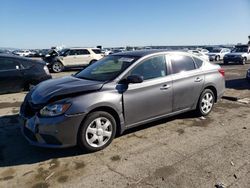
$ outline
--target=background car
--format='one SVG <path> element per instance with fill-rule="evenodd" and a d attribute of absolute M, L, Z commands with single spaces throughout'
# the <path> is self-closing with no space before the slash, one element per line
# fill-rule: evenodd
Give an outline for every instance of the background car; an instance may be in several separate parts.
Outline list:
<path fill-rule="evenodd" d="M 8 93 L 17 92 L 24 90 L 28 90 L 35 85 L 43 81 L 51 78 L 51 76 L 47 67 L 45 63 L 43 62 L 36 61 L 26 58 L 10 55 L 0 55 L 0 94 Z"/>
<path fill-rule="evenodd" d="M 206 55 L 200 51 L 196 50 L 188 50 L 188 52 L 195 55 L 200 57 L 201 58 L 202 58 L 207 61 L 209 61 L 209 57 L 210 56 Z"/>
<path fill-rule="evenodd" d="M 223 59 L 224 64 L 228 64 L 230 62 L 240 63 L 244 65 L 246 63 L 250 60 L 250 45 L 237 45 L 232 51 L 232 52 L 225 55 Z"/>
<path fill-rule="evenodd" d="M 207 55 L 209 56 L 210 61 L 214 61 L 212 60 L 218 61 L 223 60 L 224 56 L 228 53 L 230 53 L 231 50 L 227 48 L 216 48 L 212 49 Z"/>
<path fill-rule="evenodd" d="M 21 108 L 20 114 L 25 123 L 22 126 L 23 133 L 26 139 L 32 144 L 43 147 L 61 148 L 78 145 L 84 149 L 90 151 L 98 151 L 108 146 L 116 134 L 121 134 L 127 129 L 166 117 L 193 110 L 196 110 L 198 115 L 205 116 L 210 113 L 214 105 L 222 96 L 225 89 L 225 85 L 224 70 L 218 65 L 214 65 L 209 62 L 185 52 L 171 52 L 155 50 L 126 52 L 110 55 L 98 61 L 75 75 L 70 76 L 59 79 L 54 79 L 46 81 L 40 84 L 26 96 Z"/>
<path fill-rule="evenodd" d="M 12 54 L 25 57 L 30 55 L 32 52 L 29 50 L 17 50 L 12 52 L 14 53 Z"/>
<path fill-rule="evenodd" d="M 104 55 L 99 48 L 66 48 L 59 52 L 59 55 L 54 54 L 46 57 L 43 59 L 48 63 L 48 67 L 54 72 L 57 73 L 62 71 L 66 69 L 77 68 L 83 68 L 83 67 L 93 63 L 100 59 L 104 57 Z"/>
<path fill-rule="evenodd" d="M 250 80 L 250 70 L 249 68 L 246 75 L 246 78 L 249 82 Z"/>

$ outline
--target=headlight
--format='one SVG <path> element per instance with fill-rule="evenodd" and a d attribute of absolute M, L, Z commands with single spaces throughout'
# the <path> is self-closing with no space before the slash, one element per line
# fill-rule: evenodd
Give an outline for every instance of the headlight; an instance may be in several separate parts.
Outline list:
<path fill-rule="evenodd" d="M 50 75 L 50 74 L 49 70 L 47 66 L 43 66 L 45 67 L 43 68 L 46 74 L 49 75 Z"/>
<path fill-rule="evenodd" d="M 66 112 L 69 108 L 71 104 L 67 103 L 65 104 L 53 104 L 45 106 L 44 108 L 40 110 L 40 115 L 43 116 L 49 116 L 51 117 L 60 115 Z"/>

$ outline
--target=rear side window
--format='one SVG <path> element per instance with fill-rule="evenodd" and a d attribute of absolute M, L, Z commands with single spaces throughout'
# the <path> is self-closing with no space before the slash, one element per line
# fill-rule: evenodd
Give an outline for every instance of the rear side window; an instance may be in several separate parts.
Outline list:
<path fill-rule="evenodd" d="M 86 49 L 80 49 L 82 50 L 77 50 L 79 51 L 79 55 L 86 55 L 91 53 Z"/>
<path fill-rule="evenodd" d="M 164 56 L 156 56 L 158 57 L 153 57 L 148 59 L 144 61 L 136 67 L 131 71 L 130 75 L 138 75 L 143 76 L 143 79 L 146 80 L 156 78 L 163 77 L 167 75 L 166 63 L 165 58 Z"/>
<path fill-rule="evenodd" d="M 19 64 L 15 61 L 13 59 L 5 58 L 7 59 L 3 58 L 0 58 L 0 71 L 9 70 L 13 70 L 17 69 L 17 67 Z"/>
<path fill-rule="evenodd" d="M 22 68 L 27 69 L 31 68 L 33 65 L 33 63 L 23 60 L 21 61 L 19 61 L 22 67 Z"/>
<path fill-rule="evenodd" d="M 171 56 L 171 60 L 172 70 L 173 74 L 178 73 L 185 71 L 188 71 L 196 69 L 193 59 L 189 56 L 179 55 L 173 55 Z"/>
<path fill-rule="evenodd" d="M 197 68 L 200 68 L 203 64 L 203 60 L 199 59 L 200 58 L 193 57 L 195 62 L 197 66 Z"/>

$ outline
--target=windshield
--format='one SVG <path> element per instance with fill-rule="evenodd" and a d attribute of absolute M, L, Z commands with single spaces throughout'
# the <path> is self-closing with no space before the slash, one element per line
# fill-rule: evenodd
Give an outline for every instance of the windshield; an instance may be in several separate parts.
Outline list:
<path fill-rule="evenodd" d="M 244 52 L 242 53 L 248 52 L 248 47 L 237 47 L 233 49 L 232 52 Z"/>
<path fill-rule="evenodd" d="M 114 79 L 130 66 L 132 64 L 137 60 L 139 59 L 139 57 L 127 56 L 113 56 L 111 55 L 104 58 L 89 66 L 77 74 L 75 75 L 78 79 L 79 78 L 90 80 L 101 81 L 110 81 Z"/>
<path fill-rule="evenodd" d="M 220 53 L 221 49 L 213 49 L 209 52 L 214 53 Z"/>

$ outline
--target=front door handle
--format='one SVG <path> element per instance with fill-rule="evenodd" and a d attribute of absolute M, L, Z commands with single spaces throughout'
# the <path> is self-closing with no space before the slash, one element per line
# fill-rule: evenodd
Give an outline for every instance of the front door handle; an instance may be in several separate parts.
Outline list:
<path fill-rule="evenodd" d="M 202 78 L 198 77 L 196 77 L 195 80 L 195 82 L 201 82 L 202 80 Z"/>
<path fill-rule="evenodd" d="M 159 89 L 162 90 L 166 90 L 170 88 L 171 86 L 167 84 L 165 84 Z"/>

